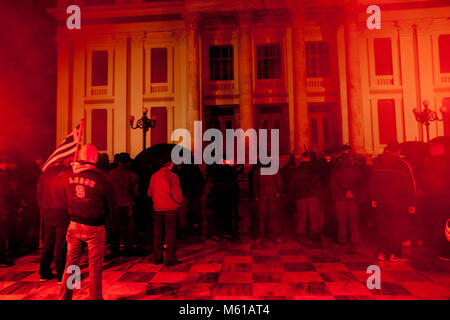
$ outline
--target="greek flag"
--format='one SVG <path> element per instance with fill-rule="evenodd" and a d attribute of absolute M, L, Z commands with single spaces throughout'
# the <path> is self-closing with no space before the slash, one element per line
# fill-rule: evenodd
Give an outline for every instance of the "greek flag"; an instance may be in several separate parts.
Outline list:
<path fill-rule="evenodd" d="M 58 162 L 70 157 L 73 157 L 77 150 L 80 141 L 81 135 L 80 125 L 78 125 L 64 140 L 56 149 L 46 161 L 42 168 L 42 173 L 49 167 Z"/>

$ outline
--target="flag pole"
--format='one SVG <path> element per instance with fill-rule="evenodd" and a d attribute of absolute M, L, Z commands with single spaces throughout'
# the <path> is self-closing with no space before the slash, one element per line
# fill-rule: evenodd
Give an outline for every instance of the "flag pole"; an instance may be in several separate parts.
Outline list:
<path fill-rule="evenodd" d="M 83 117 L 80 122 L 80 129 L 78 137 L 77 135 L 76 148 L 73 161 L 76 162 L 78 160 L 79 146 L 82 138 L 84 126 L 85 124 L 85 120 Z"/>

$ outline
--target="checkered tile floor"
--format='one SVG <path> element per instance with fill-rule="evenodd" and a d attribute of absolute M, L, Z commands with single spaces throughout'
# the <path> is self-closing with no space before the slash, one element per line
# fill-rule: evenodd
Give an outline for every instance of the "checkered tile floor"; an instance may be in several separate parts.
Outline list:
<path fill-rule="evenodd" d="M 121 258 L 105 263 L 103 277 L 105 299 L 290 299 L 450 299 L 450 264 L 441 262 L 421 261 L 411 261 L 407 263 L 378 262 L 370 255 L 350 252 L 347 248 L 328 243 L 325 249 L 315 249 L 300 245 L 293 241 L 280 244 L 266 243 L 258 247 L 249 240 L 238 244 L 228 242 L 184 245 L 177 252 L 182 264 L 170 267 L 152 264 L 150 256 L 142 258 L 135 257 Z M 17 259 L 14 267 L 0 268 L 0 299 L 56 299 L 59 288 L 55 280 L 41 284 L 37 271 L 39 266 L 39 252 Z M 368 276 L 367 267 L 373 264 L 380 265 L 381 271 L 381 290 L 370 290 L 365 286 Z M 88 299 L 88 290 L 87 263 L 85 258 L 82 266 L 83 278 L 81 289 L 76 291 L 73 299 Z"/>

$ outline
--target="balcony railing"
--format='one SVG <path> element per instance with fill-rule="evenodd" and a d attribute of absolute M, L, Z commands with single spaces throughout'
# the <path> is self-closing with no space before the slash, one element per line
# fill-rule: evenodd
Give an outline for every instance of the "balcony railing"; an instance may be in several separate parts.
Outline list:
<path fill-rule="evenodd" d="M 168 84 L 163 84 L 159 85 L 151 85 L 150 88 L 150 94 L 156 94 L 167 93 L 168 91 Z"/>
<path fill-rule="evenodd" d="M 379 86 L 393 86 L 394 84 L 394 79 L 392 75 L 387 75 L 389 76 L 376 76 L 376 85 Z"/>
<path fill-rule="evenodd" d="M 227 81 L 225 82 L 210 82 L 208 85 L 208 87 L 209 91 L 218 92 L 233 92 L 235 88 L 234 81 Z"/>
<path fill-rule="evenodd" d="M 323 90 L 326 88 L 328 88 L 336 86 L 336 84 L 331 77 L 315 77 L 313 78 L 307 78 L 307 88 L 314 91 L 315 90 Z"/>
<path fill-rule="evenodd" d="M 91 90 L 91 95 L 94 96 L 103 96 L 107 95 L 107 87 L 92 87 Z"/>
<path fill-rule="evenodd" d="M 441 77 L 441 82 L 444 84 L 449 84 L 450 86 L 450 74 L 442 74 Z"/>
<path fill-rule="evenodd" d="M 311 79 L 307 79 L 307 87 L 310 88 L 321 88 L 325 87 L 325 80 L 322 78 L 313 78 Z"/>

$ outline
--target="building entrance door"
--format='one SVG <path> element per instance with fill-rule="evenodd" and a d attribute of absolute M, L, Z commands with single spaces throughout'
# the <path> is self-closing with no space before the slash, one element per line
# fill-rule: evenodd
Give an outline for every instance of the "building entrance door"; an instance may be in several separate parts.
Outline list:
<path fill-rule="evenodd" d="M 310 128 L 310 145 L 309 147 L 312 151 L 319 152 L 332 146 L 332 137 L 331 114 L 328 112 L 315 112 L 309 114 Z"/>
<path fill-rule="evenodd" d="M 214 123 L 214 127 L 215 129 L 219 129 L 221 131 L 224 138 L 226 137 L 226 129 L 234 129 L 235 127 L 234 115 L 217 115 L 215 120 Z"/>
<path fill-rule="evenodd" d="M 212 106 L 205 108 L 205 114 L 206 126 L 204 130 L 212 128 L 220 130 L 222 134 L 223 140 L 223 151 L 225 156 L 226 148 L 226 129 L 235 129 L 235 115 L 233 106 Z M 208 142 L 203 144 L 210 144 Z"/>
<path fill-rule="evenodd" d="M 151 129 L 151 145 L 168 143 L 167 142 L 167 135 L 168 137 L 167 128 L 167 111 L 166 107 L 152 107 L 151 110 L 151 114 L 152 118 L 156 120 L 156 123 L 155 128 Z"/>
<path fill-rule="evenodd" d="M 267 134 L 268 150 L 271 151 L 271 130 L 275 129 L 279 130 L 279 151 L 280 155 L 285 155 L 289 154 L 289 124 L 287 112 L 287 108 L 280 106 L 261 106 L 258 108 L 257 123 L 258 129 L 268 129 Z"/>

